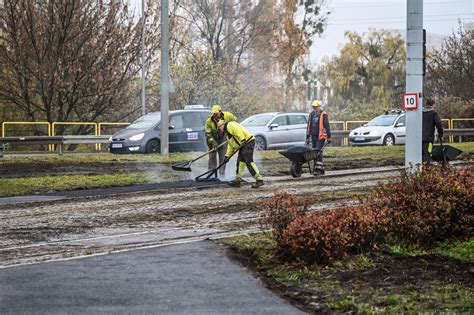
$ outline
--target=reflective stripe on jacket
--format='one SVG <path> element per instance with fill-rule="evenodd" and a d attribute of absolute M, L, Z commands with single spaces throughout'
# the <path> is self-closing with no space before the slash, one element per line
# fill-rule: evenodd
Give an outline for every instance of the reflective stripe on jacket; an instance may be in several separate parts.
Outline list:
<path fill-rule="evenodd" d="M 226 156 L 230 156 L 238 149 L 243 142 L 248 141 L 255 139 L 255 137 L 244 127 L 235 121 L 226 122 L 225 126 L 225 130 L 227 133 L 227 142 L 228 144 Z"/>
<path fill-rule="evenodd" d="M 221 136 L 219 136 L 219 134 L 217 130 L 217 121 L 212 119 L 212 114 L 211 114 L 206 121 L 205 126 L 205 133 L 206 139 L 208 144 L 214 140 L 214 141 L 218 141 Z M 230 112 L 223 112 L 224 117 L 223 120 L 228 121 L 237 121 L 236 117 Z"/>

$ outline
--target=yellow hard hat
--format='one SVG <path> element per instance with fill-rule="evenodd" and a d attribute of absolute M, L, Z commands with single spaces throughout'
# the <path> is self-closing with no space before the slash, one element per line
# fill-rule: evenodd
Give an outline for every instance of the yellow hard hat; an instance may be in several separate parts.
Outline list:
<path fill-rule="evenodd" d="M 219 105 L 213 105 L 212 109 L 211 110 L 211 111 L 213 114 L 221 112 L 221 106 Z"/>
<path fill-rule="evenodd" d="M 321 102 L 318 100 L 313 100 L 311 105 L 312 107 L 316 107 L 321 106 Z"/>
<path fill-rule="evenodd" d="M 218 121 L 217 124 L 218 127 L 224 125 L 225 124 L 225 120 L 222 119 Z"/>

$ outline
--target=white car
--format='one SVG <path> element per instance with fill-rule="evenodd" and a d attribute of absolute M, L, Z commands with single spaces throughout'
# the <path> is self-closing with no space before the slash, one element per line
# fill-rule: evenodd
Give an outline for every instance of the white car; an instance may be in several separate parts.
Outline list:
<path fill-rule="evenodd" d="M 397 144 L 404 144 L 406 135 L 405 114 L 403 111 L 389 111 L 384 114 L 376 117 L 363 126 L 352 130 L 349 135 L 349 142 L 352 146 L 375 145 L 380 145 L 391 146 Z"/>

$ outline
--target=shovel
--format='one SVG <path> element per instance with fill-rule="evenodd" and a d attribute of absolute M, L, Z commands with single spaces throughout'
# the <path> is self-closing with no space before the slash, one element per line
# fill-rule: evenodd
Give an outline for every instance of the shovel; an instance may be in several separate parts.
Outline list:
<path fill-rule="evenodd" d="M 244 142 L 234 151 L 227 161 L 224 161 L 215 168 L 207 171 L 204 173 L 196 177 L 195 180 L 196 182 L 213 181 L 218 180 L 217 177 L 217 173 L 219 169 L 223 166 L 241 149 L 244 144 L 245 146 L 245 142 Z M 214 176 L 214 178 L 210 177 Z"/>
<path fill-rule="evenodd" d="M 177 164 L 172 165 L 172 169 L 178 171 L 186 171 L 190 172 L 192 171 L 191 167 L 192 163 L 209 154 L 215 151 L 227 143 L 226 141 L 217 146 L 217 147 L 210 150 L 194 159 L 189 161 L 177 163 Z"/>

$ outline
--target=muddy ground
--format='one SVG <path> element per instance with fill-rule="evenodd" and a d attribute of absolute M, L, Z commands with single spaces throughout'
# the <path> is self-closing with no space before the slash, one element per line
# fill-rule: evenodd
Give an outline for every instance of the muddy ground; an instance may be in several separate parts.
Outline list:
<path fill-rule="evenodd" d="M 335 171 L 354 167 L 355 162 L 332 162 L 329 157 L 327 176 L 315 178 L 307 173 L 297 180 L 288 175 L 289 161 L 282 159 L 260 161 L 259 165 L 265 177 L 265 185 L 259 189 L 252 189 L 249 183 L 238 189 L 217 183 L 208 187 L 166 188 L 160 190 L 65 199 L 57 201 L 49 201 L 0 206 L 0 267 L 132 249 L 155 245 L 205 239 L 217 239 L 229 236 L 257 232 L 261 230 L 260 222 L 263 214 L 260 208 L 262 202 L 279 190 L 287 191 L 304 197 L 311 205 L 311 210 L 340 207 L 354 202 L 352 195 L 366 192 L 379 183 L 395 177 L 399 174 L 391 168 L 381 168 L 359 173 Z M 405 290 L 409 287 L 422 287 L 428 283 L 442 282 L 457 283 L 473 288 L 473 268 L 471 264 L 440 257 L 428 257 L 422 260 L 399 257 L 384 252 L 373 257 L 377 267 L 367 272 L 359 271 L 322 274 L 320 280 L 323 284 L 325 277 L 336 277 L 347 288 L 347 292 L 337 291 L 322 285 L 320 291 L 297 285 L 283 286 L 260 274 L 266 285 L 305 311 L 319 313 L 329 311 L 325 303 L 338 298 L 356 288 L 366 288 L 363 294 L 372 294 L 378 290 Z M 10 165 L 6 171 L 10 177 L 55 174 L 99 174 L 138 171 L 155 174 L 157 178 L 171 178 L 177 180 L 191 178 L 196 174 L 176 174 L 169 171 L 170 165 L 130 163 L 64 165 L 53 169 L 45 169 L 43 164 L 16 167 Z M 252 268 L 249 257 L 229 253 L 233 258 Z M 390 162 L 374 162 L 370 166 L 385 165 Z M 206 167 L 198 164 L 197 169 Z M 400 164 L 399 160 L 390 163 Z"/>
<path fill-rule="evenodd" d="M 386 313 L 382 310 L 391 303 L 400 303 L 397 299 L 402 300 L 411 294 L 413 299 L 420 299 L 418 309 L 428 313 L 435 313 L 450 309 L 447 313 L 472 313 L 472 307 L 455 300 L 449 301 L 438 298 L 443 296 L 443 291 L 448 292 L 457 286 L 474 289 L 474 267 L 472 263 L 438 255 L 425 255 L 421 257 L 415 257 L 400 255 L 380 250 L 369 255 L 374 265 L 364 270 L 348 271 L 323 270 L 319 275 L 306 280 L 283 284 L 261 272 L 256 272 L 256 276 L 260 278 L 267 287 L 276 292 L 299 308 L 309 313 L 319 314 L 350 313 L 364 313 L 365 310 L 358 309 L 355 304 L 347 303 L 332 308 L 327 305 L 340 301 L 357 301 L 357 305 L 370 305 L 370 313 Z M 258 270 L 253 257 L 227 250 L 229 257 L 251 270 Z M 410 314 L 409 307 L 406 311 Z"/>
<path fill-rule="evenodd" d="M 159 173 L 168 179 L 179 178 L 189 178 L 198 174 L 206 169 L 206 160 L 205 158 L 192 164 L 193 173 L 189 174 L 170 171 L 172 163 L 160 163 L 137 161 L 125 161 L 89 162 L 78 162 L 70 161 L 59 165 L 46 159 L 42 160 L 38 159 L 32 160 L 27 163 L 0 163 L 0 173 L 2 177 L 7 178 L 39 176 L 74 175 L 94 175 L 113 174 L 134 173 L 155 174 Z M 396 165 L 400 166 L 404 164 L 404 158 L 376 158 L 368 157 L 353 159 L 340 159 L 333 155 L 326 155 L 324 160 L 327 170 L 345 170 L 364 167 L 364 168 Z M 258 151 L 256 154 L 257 163 L 263 175 L 270 176 L 289 175 L 290 161 L 282 156 L 276 158 L 268 159 L 258 158 Z M 235 171 L 234 160 L 231 160 L 228 166 L 232 174 Z M 7 159 L 14 161 L 15 158 L 6 156 L 1 162 Z"/>

